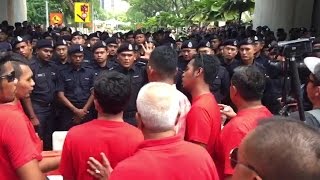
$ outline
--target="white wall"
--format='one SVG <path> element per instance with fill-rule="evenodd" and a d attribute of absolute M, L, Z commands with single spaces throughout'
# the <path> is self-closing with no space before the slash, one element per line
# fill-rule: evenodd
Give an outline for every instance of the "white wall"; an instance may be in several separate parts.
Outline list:
<path fill-rule="evenodd" d="M 313 4 L 314 0 L 255 0 L 255 10 L 254 17 L 253 21 L 254 27 L 260 26 L 267 25 L 274 31 L 278 28 L 283 28 L 287 30 L 291 29 L 293 27 L 305 27 L 309 28 L 311 26 L 312 18 Z"/>
<path fill-rule="evenodd" d="M 27 5 L 26 0 L 0 0 L 0 21 L 7 20 L 10 22 L 8 23 L 12 25 L 16 22 L 21 22 L 27 20 Z M 41 13 L 40 11 L 39 13 Z"/>

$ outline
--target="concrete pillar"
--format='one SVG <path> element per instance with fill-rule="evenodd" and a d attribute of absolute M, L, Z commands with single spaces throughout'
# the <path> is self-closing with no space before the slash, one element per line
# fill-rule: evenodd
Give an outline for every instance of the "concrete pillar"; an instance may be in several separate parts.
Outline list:
<path fill-rule="evenodd" d="M 278 28 L 283 28 L 287 30 L 291 29 L 293 27 L 305 27 L 310 28 L 312 21 L 312 15 L 314 0 L 255 0 L 255 10 L 254 14 L 253 23 L 254 27 L 268 25 L 274 32 Z"/>
<path fill-rule="evenodd" d="M 27 5 L 26 0 L 0 0 L 0 5 L 1 3 L 0 10 L 0 21 L 7 20 L 10 22 L 8 23 L 12 25 L 16 22 L 22 22 L 26 20 L 27 20 Z"/>

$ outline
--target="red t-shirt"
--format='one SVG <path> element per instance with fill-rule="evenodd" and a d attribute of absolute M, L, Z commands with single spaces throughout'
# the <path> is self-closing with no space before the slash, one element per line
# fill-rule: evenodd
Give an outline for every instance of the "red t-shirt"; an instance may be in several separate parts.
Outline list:
<path fill-rule="evenodd" d="M 64 178 L 81 180 L 86 179 L 95 179 L 87 173 L 88 166 L 87 163 L 89 157 L 93 157 L 97 159 L 101 162 L 101 157 L 100 153 L 104 151 L 113 168 L 121 161 L 134 154 L 138 146 L 144 139 L 140 130 L 124 122 L 120 122 L 105 120 L 97 120 L 97 119 L 87 123 L 73 127 L 68 133 L 65 140 L 63 148 L 60 166 L 59 170 Z"/>
<path fill-rule="evenodd" d="M 180 180 L 190 179 L 195 180 L 218 180 L 218 175 L 214 163 L 206 150 L 198 145 L 182 140 L 180 136 L 176 136 L 162 139 L 152 140 L 147 140 L 140 145 L 138 150 L 134 155 L 119 163 L 111 174 L 110 180 L 167 180 L 171 179 Z"/>
<path fill-rule="evenodd" d="M 207 150 L 213 157 L 214 147 L 216 142 L 219 136 L 221 129 L 221 117 L 220 110 L 214 96 L 210 92 L 199 96 L 193 99 L 191 108 L 187 116 L 186 121 L 187 122 L 186 135 L 185 139 L 188 141 L 192 141 L 201 143 L 206 145 Z"/>
<path fill-rule="evenodd" d="M 31 139 L 39 154 L 40 155 L 36 158 L 40 161 L 42 160 L 42 156 L 41 154 L 43 150 L 43 145 L 42 141 L 36 132 L 32 123 L 28 117 L 26 115 L 25 118 L 24 118 L 30 135 Z M 17 104 L 17 108 L 23 112 L 24 114 L 24 111 L 20 101 L 18 101 Z"/>
<path fill-rule="evenodd" d="M 36 159 L 40 156 L 36 149 L 29 136 L 25 136 L 29 133 L 25 121 L 26 116 L 20 111 L 16 105 L 1 104 L 0 107 L 0 169 L 0 179 L 8 179 L 12 180 L 19 179 L 16 173 L 16 170 L 32 160 Z"/>
<path fill-rule="evenodd" d="M 231 166 L 230 161 L 230 151 L 239 146 L 242 140 L 249 132 L 256 128 L 260 120 L 264 118 L 271 117 L 272 113 L 265 107 L 253 109 L 246 109 L 239 111 L 235 117 L 231 119 L 229 123 L 222 129 L 219 139 L 217 143 L 216 150 L 217 151 L 216 156 L 214 159 L 221 179 L 223 179 L 225 176 L 232 175 L 234 171 Z"/>

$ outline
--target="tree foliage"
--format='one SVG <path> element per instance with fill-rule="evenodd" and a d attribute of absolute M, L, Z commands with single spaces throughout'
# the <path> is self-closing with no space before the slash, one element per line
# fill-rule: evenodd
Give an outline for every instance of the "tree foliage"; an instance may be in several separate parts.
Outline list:
<path fill-rule="evenodd" d="M 138 24 L 142 23 L 146 28 L 159 27 L 182 27 L 187 25 L 205 23 L 209 23 L 214 21 L 225 20 L 225 21 L 232 20 L 237 20 L 243 11 L 249 11 L 253 12 L 254 4 L 254 0 L 186 0 L 147 0 L 149 1 L 141 0 L 125 0 L 130 3 L 131 7 L 127 13 L 128 20 L 134 24 Z"/>

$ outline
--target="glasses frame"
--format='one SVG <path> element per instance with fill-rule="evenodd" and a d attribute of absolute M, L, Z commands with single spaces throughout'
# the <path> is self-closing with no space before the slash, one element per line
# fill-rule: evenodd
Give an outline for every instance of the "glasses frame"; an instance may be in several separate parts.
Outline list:
<path fill-rule="evenodd" d="M 238 161 L 238 152 L 239 148 L 235 148 L 231 150 L 230 153 L 229 160 L 230 158 L 230 163 L 232 168 L 233 168 L 234 170 L 238 163 L 239 164 L 243 166 L 244 166 L 254 172 L 260 177 L 261 177 L 256 169 L 257 168 L 255 168 L 251 165 L 242 163 Z"/>
<path fill-rule="evenodd" d="M 8 82 L 12 82 L 16 79 L 15 75 L 15 71 L 13 71 L 8 74 L 0 76 L 0 79 L 7 79 Z"/>

